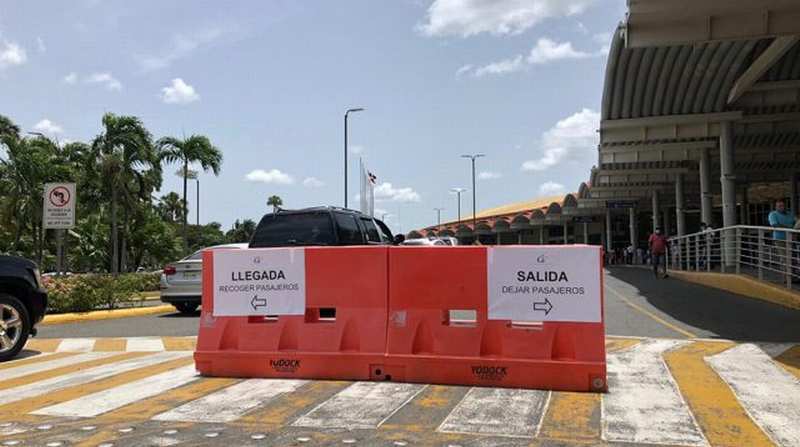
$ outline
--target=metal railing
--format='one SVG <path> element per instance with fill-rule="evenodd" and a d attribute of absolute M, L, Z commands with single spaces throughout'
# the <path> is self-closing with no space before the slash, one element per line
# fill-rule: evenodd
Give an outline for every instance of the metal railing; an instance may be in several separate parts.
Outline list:
<path fill-rule="evenodd" d="M 775 229 L 771 227 L 747 226 L 734 226 L 669 238 L 669 268 L 675 270 L 745 274 L 753 276 L 761 280 L 779 284 L 791 289 L 793 281 L 796 287 L 800 286 L 800 231 L 788 229 Z"/>

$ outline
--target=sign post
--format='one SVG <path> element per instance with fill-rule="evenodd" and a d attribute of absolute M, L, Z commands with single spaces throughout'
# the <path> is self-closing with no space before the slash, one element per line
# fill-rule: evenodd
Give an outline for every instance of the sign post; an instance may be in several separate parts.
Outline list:
<path fill-rule="evenodd" d="M 72 229 L 75 225 L 76 183 L 46 183 L 44 189 L 42 227 L 44 232 L 48 229 L 53 229 L 57 230 L 57 271 L 60 276 L 64 269 L 64 252 L 63 247 L 65 230 Z"/>

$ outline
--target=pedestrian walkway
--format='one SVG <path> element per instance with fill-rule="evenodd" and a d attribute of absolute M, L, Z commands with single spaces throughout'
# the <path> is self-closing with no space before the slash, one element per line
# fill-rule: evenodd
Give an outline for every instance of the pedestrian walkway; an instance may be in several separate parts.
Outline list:
<path fill-rule="evenodd" d="M 194 341 L 192 337 L 161 338 L 33 340 L 24 356 L 0 365 L 0 445 L 96 446 L 205 445 L 323 445 L 342 444 L 375 445 L 527 445 L 538 442 L 564 445 L 622 443 L 692 446 L 748 445 L 800 446 L 800 343 L 739 343 L 723 340 L 608 337 L 609 394 L 597 394 L 395 383 L 217 378 L 203 378 L 195 374 L 191 352 Z"/>

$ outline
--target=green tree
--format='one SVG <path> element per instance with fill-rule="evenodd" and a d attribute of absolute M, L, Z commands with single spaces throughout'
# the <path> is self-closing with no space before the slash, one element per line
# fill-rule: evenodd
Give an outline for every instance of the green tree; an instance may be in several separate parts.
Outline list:
<path fill-rule="evenodd" d="M 277 213 L 277 212 L 283 204 L 283 203 L 282 199 L 278 196 L 277 195 L 273 195 L 268 198 L 267 203 L 268 206 L 272 206 L 273 208 L 273 213 Z"/>
<path fill-rule="evenodd" d="M 127 216 L 135 205 L 135 201 L 142 199 L 149 202 L 151 190 L 159 188 L 161 179 L 160 161 L 152 144 L 151 136 L 140 119 L 133 116 L 122 116 L 107 113 L 102 117 L 103 131 L 92 142 L 91 148 L 93 161 L 99 174 L 110 204 L 110 236 L 112 249 L 111 264 L 111 272 L 115 274 L 120 271 L 120 246 L 118 208 L 121 202 Z"/>
<path fill-rule="evenodd" d="M 161 197 L 157 206 L 160 215 L 163 220 L 170 223 L 178 223 L 183 221 L 183 205 L 180 196 L 175 192 L 169 192 L 169 193 Z"/>
<path fill-rule="evenodd" d="M 256 223 L 250 219 L 245 219 L 241 222 L 237 219 L 234 224 L 232 229 L 226 233 L 226 240 L 230 243 L 244 243 L 250 241 L 255 231 Z"/>
<path fill-rule="evenodd" d="M 19 138 L 20 128 L 10 119 L 4 115 L 0 115 L 0 136 L 9 136 L 15 138 Z"/>
<path fill-rule="evenodd" d="M 181 163 L 183 182 L 183 234 L 185 245 L 189 246 L 187 229 L 188 219 L 187 211 L 188 207 L 187 198 L 187 183 L 190 164 L 199 164 L 204 172 L 211 171 L 216 175 L 220 173 L 222 162 L 222 152 L 212 144 L 207 137 L 200 135 L 193 135 L 188 138 L 182 139 L 171 137 L 165 137 L 158 140 L 158 145 L 161 159 L 168 163 Z"/>

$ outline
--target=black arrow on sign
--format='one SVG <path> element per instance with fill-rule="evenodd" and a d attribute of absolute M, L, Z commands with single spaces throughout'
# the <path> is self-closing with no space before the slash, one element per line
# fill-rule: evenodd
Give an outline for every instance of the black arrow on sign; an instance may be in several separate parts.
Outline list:
<path fill-rule="evenodd" d="M 546 297 L 544 302 L 534 302 L 534 311 L 544 311 L 546 316 L 547 315 L 548 315 L 550 311 L 551 311 L 553 307 L 551 302 Z"/>
<path fill-rule="evenodd" d="M 266 307 L 267 305 L 267 300 L 264 298 L 260 298 L 256 295 L 255 294 L 251 301 L 251 306 L 252 306 L 254 311 L 255 311 L 260 307 Z"/>

